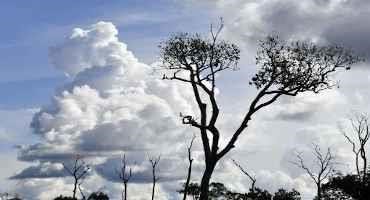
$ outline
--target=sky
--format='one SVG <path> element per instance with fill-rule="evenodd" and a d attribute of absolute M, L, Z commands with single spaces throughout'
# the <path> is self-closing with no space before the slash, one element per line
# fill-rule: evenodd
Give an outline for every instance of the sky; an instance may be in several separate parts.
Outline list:
<path fill-rule="evenodd" d="M 264 0 L 260 1 L 224 0 L 170 0 L 148 1 L 141 0 L 107 1 L 24 1 L 3 1 L 0 7 L 0 22 L 5 28 L 0 33 L 0 92 L 0 158 L 6 166 L 0 173 L 0 192 L 18 193 L 26 199 L 49 199 L 60 194 L 70 195 L 73 181 L 67 177 L 62 164 L 70 162 L 74 155 L 82 154 L 93 169 L 83 185 L 86 191 L 104 190 L 114 199 L 119 199 L 121 188 L 114 169 L 119 165 L 120 156 L 124 151 L 135 172 L 129 192 L 132 199 L 146 199 L 150 191 L 150 166 L 147 158 L 161 155 L 159 175 L 158 199 L 178 199 L 177 192 L 186 174 L 186 148 L 196 130 L 182 126 L 178 113 L 196 113 L 196 108 L 190 88 L 178 83 L 162 81 L 157 71 L 153 71 L 159 60 L 158 44 L 176 32 L 197 32 L 207 36 L 211 22 L 216 24 L 221 16 L 225 24 L 221 37 L 240 46 L 242 58 L 239 64 L 240 70 L 227 72 L 220 76 L 218 86 L 222 112 L 219 128 L 224 133 L 221 144 L 228 138 L 237 125 L 257 91 L 247 84 L 257 68 L 253 63 L 258 41 L 269 34 L 276 34 L 287 40 L 308 40 L 321 45 L 339 44 L 349 48 L 365 58 L 369 58 L 370 43 L 368 37 L 370 30 L 366 21 L 370 16 L 370 3 L 363 0 Z M 312 199 L 315 188 L 308 176 L 290 163 L 294 151 L 303 151 L 308 159 L 312 158 L 309 153 L 312 142 L 319 144 L 322 149 L 332 148 L 341 164 L 337 167 L 344 172 L 354 172 L 351 148 L 345 141 L 339 130 L 339 124 L 348 132 L 348 114 L 355 111 L 368 112 L 370 74 L 367 61 L 355 66 L 348 72 L 335 74 L 340 87 L 317 94 L 305 93 L 293 98 L 283 97 L 276 103 L 257 114 L 230 154 L 221 161 L 216 169 L 213 181 L 223 181 L 230 189 L 247 192 L 250 182 L 231 162 L 231 158 L 236 159 L 257 177 L 257 185 L 272 192 L 280 188 L 296 188 L 305 199 Z M 198 181 L 203 169 L 201 144 L 198 137 L 194 147 L 194 181 Z"/>

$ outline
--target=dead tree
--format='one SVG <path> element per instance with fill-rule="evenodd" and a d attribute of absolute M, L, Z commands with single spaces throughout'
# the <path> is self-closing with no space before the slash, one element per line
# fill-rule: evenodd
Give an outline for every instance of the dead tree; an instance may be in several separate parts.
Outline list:
<path fill-rule="evenodd" d="M 73 195 L 73 199 L 76 199 L 76 195 L 77 187 L 81 188 L 80 187 L 80 184 L 90 170 L 90 167 L 83 161 L 81 156 L 77 155 L 73 165 L 72 167 L 68 167 L 64 162 L 63 164 L 64 168 L 69 174 L 71 176 L 74 178 L 74 184 Z"/>
<path fill-rule="evenodd" d="M 123 184 L 122 199 L 123 200 L 127 200 L 127 186 L 129 181 L 130 181 L 132 174 L 132 170 L 133 169 L 129 168 L 127 173 L 127 163 L 125 154 L 123 154 L 123 156 L 121 160 L 121 166 L 119 170 L 117 170 L 118 175 L 120 180 L 121 180 Z"/>
<path fill-rule="evenodd" d="M 81 186 L 83 182 L 84 181 L 80 181 L 79 185 L 78 183 L 78 188 L 82 198 L 82 200 L 86 200 L 86 197 L 84 193 L 83 194 L 83 190 Z"/>
<path fill-rule="evenodd" d="M 191 149 L 193 145 L 193 143 L 195 139 L 195 135 L 194 135 L 187 150 L 188 154 L 188 159 L 189 163 L 187 177 L 184 187 L 184 193 L 183 200 L 186 200 L 187 195 L 190 181 L 191 178 L 192 166 L 193 159 L 191 155 Z"/>
<path fill-rule="evenodd" d="M 217 39 L 223 27 L 222 21 L 220 27 L 215 32 L 211 25 L 210 39 L 202 37 L 198 34 L 180 33 L 174 35 L 160 44 L 162 66 L 165 71 L 162 79 L 179 81 L 190 85 L 193 91 L 194 98 L 198 107 L 198 116 L 188 114 L 182 116 L 182 122 L 198 129 L 201 137 L 205 159 L 205 169 L 201 181 L 201 195 L 200 200 L 208 200 L 208 193 L 210 180 L 218 161 L 234 148 L 239 136 L 248 126 L 254 114 L 263 108 L 273 103 L 281 96 L 294 96 L 304 92 L 312 92 L 316 93 L 334 87 L 337 82 L 333 80 L 331 75 L 340 69 L 350 69 L 350 66 L 362 60 L 350 51 L 338 46 L 320 46 L 307 42 L 299 42 L 287 43 L 274 36 L 270 36 L 260 42 L 256 58 L 256 63 L 259 69 L 253 77 L 249 84 L 255 86 L 258 92 L 251 102 L 240 123 L 225 146 L 221 147 L 219 143 L 221 134 L 217 126 L 220 111 L 218 102 L 215 93 L 218 74 L 228 69 L 237 69 L 237 65 L 240 58 L 239 46 Z"/>
<path fill-rule="evenodd" d="M 237 166 L 243 174 L 247 175 L 248 177 L 251 181 L 251 191 L 254 192 L 255 192 L 255 188 L 256 178 L 257 177 L 253 176 L 244 169 L 238 162 L 233 159 L 232 160 L 235 166 Z"/>
<path fill-rule="evenodd" d="M 364 183 L 366 180 L 366 176 L 368 172 L 367 169 L 367 161 L 366 148 L 365 148 L 370 136 L 369 125 L 369 123 L 368 118 L 366 114 L 357 114 L 359 113 L 352 115 L 354 116 L 349 119 L 350 120 L 353 132 L 350 134 L 355 136 L 354 137 L 350 136 L 342 129 L 341 130 L 342 133 L 346 139 L 352 146 L 352 151 L 355 155 L 355 159 L 356 171 L 361 182 Z M 361 156 L 362 164 L 362 168 L 360 165 L 360 158 Z M 356 139 L 351 139 L 354 138 Z"/>
<path fill-rule="evenodd" d="M 156 172 L 157 166 L 160 160 L 160 156 L 156 157 L 158 158 L 150 158 L 149 161 L 151 163 L 152 171 L 152 195 L 151 199 L 154 200 L 155 193 L 155 189 L 156 183 L 159 179 L 156 175 Z"/>
<path fill-rule="evenodd" d="M 318 167 L 316 168 L 312 167 L 314 166 L 309 166 L 306 164 L 301 152 L 297 152 L 296 155 L 296 161 L 292 162 L 294 164 L 305 171 L 308 174 L 315 184 L 317 188 L 317 199 L 320 200 L 322 199 L 322 187 L 323 181 L 325 181 L 328 177 L 330 175 L 334 173 L 334 168 L 335 164 L 336 164 L 334 155 L 332 153 L 330 148 L 329 147 L 325 153 L 322 152 L 320 148 L 317 144 L 313 144 L 313 150 L 312 152 L 314 156 L 314 164 Z"/>

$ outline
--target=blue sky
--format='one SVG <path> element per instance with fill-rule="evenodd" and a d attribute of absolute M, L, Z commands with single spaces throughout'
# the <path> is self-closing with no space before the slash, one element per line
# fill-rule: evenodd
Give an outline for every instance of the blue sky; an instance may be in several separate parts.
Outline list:
<path fill-rule="evenodd" d="M 31 0 L 29 1 L 2 1 L 0 9 L 0 22 L 4 28 L 0 33 L 0 86 L 3 96 L 0 100 L 0 109 L 34 108 L 46 103 L 54 92 L 54 88 L 65 80 L 64 75 L 52 67 L 48 58 L 48 48 L 63 40 L 74 27 L 85 26 L 100 21 L 110 21 L 114 23 L 120 32 L 119 37 L 125 41 L 138 58 L 148 63 L 155 61 L 158 52 L 157 44 L 172 32 L 190 30 L 201 31 L 208 27 L 210 16 L 207 11 L 197 12 L 197 8 L 171 0 L 148 1 L 144 0 L 116 0 L 107 2 L 102 0 L 76 1 L 53 1 Z"/>

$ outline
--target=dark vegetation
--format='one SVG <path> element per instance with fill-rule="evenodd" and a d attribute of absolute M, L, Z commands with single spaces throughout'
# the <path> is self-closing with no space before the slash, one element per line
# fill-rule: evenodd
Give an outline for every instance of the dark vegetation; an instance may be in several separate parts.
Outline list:
<path fill-rule="evenodd" d="M 178 81 L 188 85 L 192 88 L 194 100 L 199 108 L 196 116 L 181 112 L 182 123 L 192 127 L 199 132 L 199 137 L 202 143 L 205 168 L 202 177 L 197 177 L 201 183 L 192 182 L 192 165 L 193 161 L 191 150 L 195 136 L 188 147 L 188 169 L 182 189 L 178 191 L 184 200 L 188 198 L 195 200 L 226 199 L 241 200 L 297 200 L 301 199 L 299 191 L 293 190 L 280 189 L 273 194 L 262 188 L 258 188 L 258 180 L 234 159 L 234 164 L 251 183 L 249 192 L 240 192 L 231 190 L 222 183 L 210 182 L 215 168 L 221 159 L 225 158 L 231 150 L 235 148 L 238 139 L 247 129 L 255 114 L 274 103 L 282 96 L 293 98 L 299 94 L 305 92 L 318 93 L 336 86 L 336 82 L 333 77 L 334 73 L 341 70 L 349 70 L 353 64 L 363 61 L 349 50 L 339 46 L 320 46 L 316 44 L 304 41 L 286 42 L 275 36 L 269 36 L 259 42 L 259 46 L 256 57 L 256 63 L 258 69 L 249 83 L 256 90 L 255 95 L 238 126 L 225 146 L 220 146 L 220 139 L 226 134 L 219 130 L 217 122 L 221 111 L 215 93 L 218 74 L 228 70 L 237 70 L 240 57 L 240 51 L 237 45 L 218 39 L 223 27 L 222 21 L 220 25 L 216 30 L 211 25 L 210 38 L 205 38 L 198 34 L 182 33 L 174 34 L 160 45 L 162 65 L 164 71 L 163 80 Z M 346 199 L 369 200 L 370 194 L 369 173 L 367 167 L 366 144 L 369 138 L 369 130 L 368 119 L 365 114 L 358 114 L 350 120 L 354 132 L 347 133 L 343 130 L 344 139 L 351 145 L 357 170 L 355 174 L 345 174 L 335 173 L 336 159 L 329 147 L 325 152 L 315 143 L 312 150 L 318 169 L 309 167 L 300 152 L 296 152 L 296 159 L 293 163 L 309 175 L 317 187 L 316 199 Z M 63 196 L 57 197 L 53 200 L 73 200 L 77 198 L 87 200 L 105 200 L 110 198 L 104 192 L 94 192 L 86 197 L 81 186 L 90 169 L 81 157 L 77 157 L 72 166 L 64 165 L 67 172 L 74 180 L 74 185 L 71 197 Z M 130 199 L 127 192 L 129 180 L 135 176 L 124 154 L 121 165 L 117 167 L 117 174 L 123 185 L 122 194 L 122 200 Z M 152 193 L 147 198 L 155 199 L 155 188 L 160 176 L 157 172 L 159 165 L 160 157 L 154 157 L 149 159 L 152 169 Z M 10 199 L 9 195 L 0 198 L 5 199 Z"/>

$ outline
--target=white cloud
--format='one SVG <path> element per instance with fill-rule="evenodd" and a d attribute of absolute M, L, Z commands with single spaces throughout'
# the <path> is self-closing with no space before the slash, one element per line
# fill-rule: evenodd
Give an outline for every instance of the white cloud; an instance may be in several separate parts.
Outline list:
<path fill-rule="evenodd" d="M 150 66 L 138 61 L 135 57 L 117 37 L 118 32 L 114 25 L 108 22 L 99 22 L 86 29 L 75 28 L 65 42 L 50 49 L 50 58 L 55 67 L 71 76 L 71 81 L 58 89 L 51 103 L 35 114 L 31 124 L 34 133 L 42 137 L 41 142 L 31 145 L 24 145 L 20 147 L 19 159 L 26 161 L 39 161 L 39 164 L 28 168 L 17 174 L 12 178 L 32 178 L 24 187 L 29 188 L 41 198 L 45 198 L 41 188 L 47 189 L 43 185 L 47 186 L 46 179 L 34 179 L 37 178 L 56 177 L 64 175 L 59 170 L 55 170 L 55 166 L 60 166 L 62 162 L 68 162 L 77 153 L 84 156 L 97 168 L 100 175 L 109 180 L 115 180 L 115 170 L 109 170 L 119 167 L 114 157 L 123 151 L 135 162 L 146 167 L 134 173 L 139 183 L 149 183 L 151 172 L 147 159 L 149 155 L 153 156 L 162 155 L 161 165 L 166 166 L 160 168 L 158 173 L 163 181 L 171 181 L 185 178 L 184 170 L 179 170 L 183 165 L 181 156 L 173 156 L 186 151 L 184 139 L 193 136 L 186 127 L 182 126 L 179 116 L 179 112 L 192 113 L 194 105 L 191 96 L 191 89 L 185 86 L 159 80 L 160 76 L 154 76 Z M 57 193 L 58 187 L 62 191 L 68 190 L 63 181 L 57 181 L 53 192 L 49 193 L 49 198 Z M 91 178 L 97 178 L 98 174 L 93 174 Z M 106 171 L 99 171 L 103 165 Z M 18 191 L 23 193 L 25 189 Z"/>

